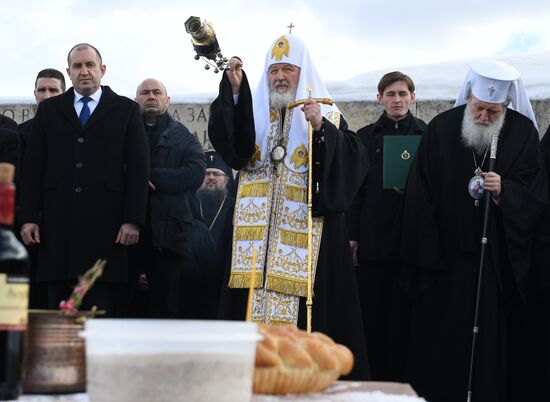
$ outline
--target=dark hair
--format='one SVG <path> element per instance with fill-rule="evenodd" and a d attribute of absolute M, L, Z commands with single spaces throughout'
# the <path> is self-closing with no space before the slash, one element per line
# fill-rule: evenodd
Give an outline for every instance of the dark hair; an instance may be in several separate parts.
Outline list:
<path fill-rule="evenodd" d="M 378 86 L 378 91 L 379 95 L 383 95 L 385 89 L 389 86 L 396 82 L 401 81 L 405 83 L 412 94 L 415 90 L 415 85 L 411 78 L 407 75 L 401 72 L 397 71 L 393 71 L 384 75 L 380 80 Z"/>
<path fill-rule="evenodd" d="M 37 83 L 39 78 L 52 78 L 57 79 L 61 82 L 61 86 L 62 92 L 65 92 L 66 87 L 65 80 L 63 73 L 55 69 L 51 68 L 47 68 L 40 71 L 37 75 L 35 82 L 35 88 L 36 90 Z"/>
<path fill-rule="evenodd" d="M 72 47 L 67 56 L 68 67 L 69 66 L 70 68 L 70 57 L 72 52 L 76 50 L 83 50 L 89 48 L 93 49 L 95 52 L 99 60 L 99 64 L 102 65 L 102 57 L 98 49 L 91 45 L 87 43 L 80 43 Z"/>

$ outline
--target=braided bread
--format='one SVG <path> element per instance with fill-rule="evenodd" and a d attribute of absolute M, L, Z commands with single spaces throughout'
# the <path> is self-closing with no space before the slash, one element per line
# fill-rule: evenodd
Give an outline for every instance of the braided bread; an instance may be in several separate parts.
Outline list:
<path fill-rule="evenodd" d="M 317 392 L 323 391 L 342 375 L 348 375 L 352 368 L 354 360 L 352 352 L 346 347 L 335 343 L 330 337 L 318 332 L 308 334 L 294 326 L 289 325 L 281 326 L 269 326 L 261 324 L 258 328 L 264 337 L 262 341 L 257 343 L 253 384 L 254 393 L 279 394 Z"/>

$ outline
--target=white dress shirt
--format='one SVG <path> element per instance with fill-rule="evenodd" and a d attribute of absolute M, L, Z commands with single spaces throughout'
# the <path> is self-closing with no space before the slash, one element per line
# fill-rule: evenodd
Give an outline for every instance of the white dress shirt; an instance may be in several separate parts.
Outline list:
<path fill-rule="evenodd" d="M 90 117 L 97 106 L 101 96 L 102 92 L 102 88 L 100 86 L 97 91 L 90 95 L 91 100 L 87 103 L 90 110 Z M 84 96 L 80 94 L 75 90 L 74 93 L 74 105 L 77 116 L 80 116 L 81 111 L 83 107 L 83 103 L 81 100 Z"/>

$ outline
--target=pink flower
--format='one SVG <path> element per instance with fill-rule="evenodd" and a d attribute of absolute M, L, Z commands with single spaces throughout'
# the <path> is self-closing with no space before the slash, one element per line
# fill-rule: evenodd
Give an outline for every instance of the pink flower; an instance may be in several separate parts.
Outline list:
<path fill-rule="evenodd" d="M 70 315 L 74 315 L 77 313 L 77 309 L 75 307 L 74 303 L 74 299 L 70 299 L 67 301 L 61 301 L 59 306 L 61 310 Z"/>
<path fill-rule="evenodd" d="M 105 266 L 106 262 L 105 260 L 98 260 L 94 266 L 85 272 L 83 276 L 79 277 L 79 282 L 75 288 L 67 301 L 61 301 L 59 307 L 62 314 L 71 315 L 76 315 L 85 295 L 93 285 L 97 278 L 102 275 L 104 266 Z"/>
<path fill-rule="evenodd" d="M 80 285 L 81 286 L 76 286 L 73 291 L 73 294 L 78 295 L 84 296 L 84 294 L 88 291 L 90 286 Z"/>

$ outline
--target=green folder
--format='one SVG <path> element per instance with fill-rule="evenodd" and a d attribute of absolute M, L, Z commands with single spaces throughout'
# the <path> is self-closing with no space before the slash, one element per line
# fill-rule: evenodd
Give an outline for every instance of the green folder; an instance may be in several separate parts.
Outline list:
<path fill-rule="evenodd" d="M 419 135 L 385 135 L 383 145 L 383 189 L 391 189 L 395 188 L 404 189 L 409 169 L 416 152 L 421 136 Z"/>

